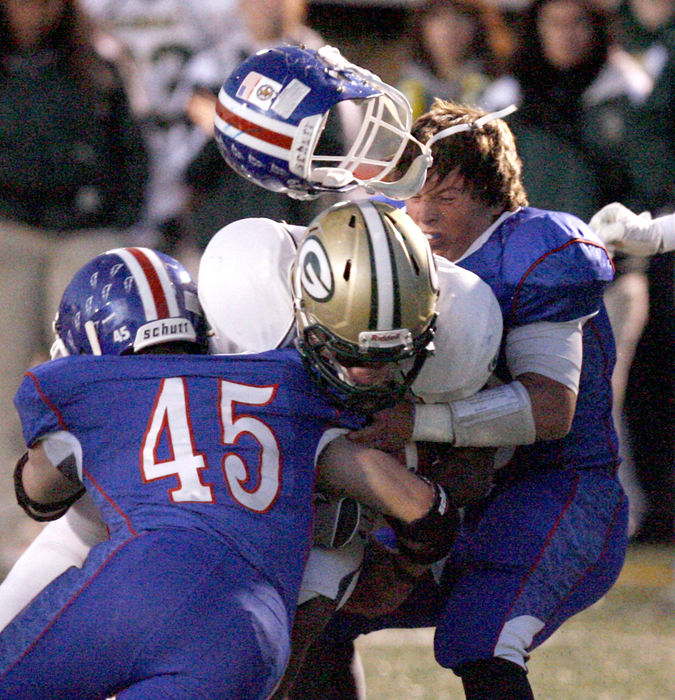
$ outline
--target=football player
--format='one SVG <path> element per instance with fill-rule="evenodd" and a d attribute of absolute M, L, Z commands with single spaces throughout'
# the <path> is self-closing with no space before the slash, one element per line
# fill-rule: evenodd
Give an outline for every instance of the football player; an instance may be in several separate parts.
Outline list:
<path fill-rule="evenodd" d="M 175 693 L 213 697 L 267 697 L 279 679 L 288 657 L 289 636 L 310 532 L 316 454 L 318 482 L 325 490 L 345 491 L 391 516 L 412 548 L 422 547 L 441 523 L 457 521 L 441 487 L 412 475 L 392 458 L 356 447 L 326 427 L 357 420 L 324 400 L 294 349 L 238 357 L 206 357 L 207 329 L 190 276 L 175 260 L 149 249 L 117 249 L 97 257 L 77 273 L 64 294 L 55 324 L 58 350 L 68 356 L 37 367 L 27 374 L 15 399 L 29 449 L 16 466 L 16 496 L 28 514 L 45 521 L 63 514 L 86 490 L 103 517 L 109 537 L 90 551 L 81 568 L 71 567 L 46 588 L 0 634 L 0 688 L 4 697 L 109 696 L 123 689 L 129 697 L 170 696 Z M 437 286 L 426 243 L 417 229 L 400 230 L 401 215 L 373 233 L 398 262 L 393 275 L 411 294 L 380 299 L 386 312 L 368 332 L 368 353 L 378 350 L 376 360 L 399 381 L 398 363 L 425 353 L 433 332 Z M 359 387 L 364 401 L 369 399 L 366 387 Z"/>
<path fill-rule="evenodd" d="M 610 589 L 622 568 L 627 542 L 627 499 L 617 477 L 617 439 L 612 422 L 611 378 L 615 345 L 602 299 L 603 289 L 613 278 L 613 267 L 605 249 L 585 224 L 571 215 L 530 208 L 520 177 L 521 167 L 511 131 L 503 120 L 488 119 L 482 111 L 438 100 L 414 125 L 412 135 L 432 149 L 433 162 L 421 191 L 406 200 L 407 211 L 428 237 L 434 252 L 477 274 L 491 286 L 502 308 L 506 333 L 496 372 L 505 384 L 458 401 L 400 405 L 376 414 L 370 424 L 351 437 L 391 451 L 412 438 L 458 445 L 512 446 L 511 458 L 495 473 L 493 490 L 465 510 L 461 532 L 448 558 L 438 588 L 424 580 L 395 614 L 375 620 L 339 613 L 326 638 L 337 644 L 361 632 L 392 626 L 435 626 L 435 655 L 438 662 L 461 677 L 467 699 L 532 699 L 526 664 L 529 654 L 570 617 L 595 602 Z M 415 155 L 408 151 L 399 162 L 403 172 Z M 309 692 L 305 686 L 297 688 L 298 698 Z"/>
<path fill-rule="evenodd" d="M 617 479 L 617 438 L 612 424 L 610 379 L 614 360 L 614 347 L 601 292 L 613 277 L 612 263 L 587 226 L 572 216 L 530 209 L 520 177 L 520 163 L 511 132 L 501 118 L 509 109 L 493 115 L 441 102 L 417 121 L 402 147 L 385 166 L 371 163 L 363 143 L 384 143 L 382 122 L 364 122 L 363 137 L 339 162 L 321 162 L 316 138 L 300 139 L 302 120 L 322 111 L 310 107 L 323 98 L 331 104 L 331 90 L 308 84 L 303 93 L 287 88 L 303 77 L 291 69 L 280 79 L 273 66 L 260 62 L 260 74 L 278 82 L 278 95 L 295 94 L 294 111 L 283 112 L 276 96 L 267 104 L 252 101 L 240 88 L 254 66 L 231 76 L 221 90 L 221 101 L 241 118 L 216 124 L 216 134 L 227 162 L 265 188 L 286 187 L 293 196 L 313 196 L 342 184 L 344 190 L 359 185 L 406 202 L 409 213 L 429 237 L 434 252 L 477 274 L 491 286 L 503 311 L 506 332 L 497 372 L 504 383 L 467 398 L 426 404 L 406 402 L 376 414 L 368 426 L 350 437 L 395 453 L 412 439 L 461 446 L 493 446 L 512 451 L 488 496 L 467 511 L 459 541 L 446 566 L 442 586 L 427 597 L 428 617 L 423 615 L 422 594 L 412 597 L 400 614 L 375 622 L 351 621 L 350 634 L 392 624 L 436 625 L 436 656 L 440 663 L 460 674 L 468 698 L 531 698 L 525 667 L 528 654 L 570 616 L 590 605 L 608 590 L 620 571 L 626 547 L 627 499 Z M 286 148 L 273 150 L 262 134 L 287 134 Z M 297 696 L 322 696 L 320 689 L 303 687 Z M 347 70 L 341 74 L 353 90 L 359 81 Z M 358 175 L 376 172 L 374 182 Z M 545 591 L 538 583 L 545 579 L 551 583 Z M 579 545 L 578 532 L 584 532 L 584 546 Z M 302 158 L 295 156 L 302 143 Z"/>

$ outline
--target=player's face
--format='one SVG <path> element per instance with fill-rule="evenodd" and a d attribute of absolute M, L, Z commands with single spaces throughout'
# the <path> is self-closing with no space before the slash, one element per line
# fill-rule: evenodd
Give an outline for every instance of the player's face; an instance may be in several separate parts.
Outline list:
<path fill-rule="evenodd" d="M 492 224 L 502 211 L 502 207 L 488 205 L 472 195 L 458 171 L 453 169 L 442 181 L 432 175 L 427 180 L 423 188 L 414 196 L 406 201 L 407 212 L 427 237 L 433 252 L 452 261 L 459 259 L 476 239 Z"/>
<path fill-rule="evenodd" d="M 401 374 L 396 371 L 396 365 L 393 363 L 379 363 L 377 364 L 342 367 L 344 373 L 348 378 L 350 382 L 357 386 L 382 386 L 392 382 L 396 374 Z"/>

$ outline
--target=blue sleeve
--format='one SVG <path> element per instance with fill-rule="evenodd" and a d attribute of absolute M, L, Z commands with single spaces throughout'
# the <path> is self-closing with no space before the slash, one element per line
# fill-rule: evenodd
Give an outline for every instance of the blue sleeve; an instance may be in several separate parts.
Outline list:
<path fill-rule="evenodd" d="M 504 269 L 509 271 L 510 307 L 506 316 L 509 327 L 520 326 L 540 321 L 562 322 L 592 314 L 601 309 L 604 289 L 614 276 L 613 265 L 604 247 L 592 235 L 583 222 L 570 215 L 551 212 L 538 212 L 538 216 L 530 217 L 513 230 L 504 249 Z"/>
<path fill-rule="evenodd" d="M 21 422 L 24 439 L 28 446 L 32 446 L 40 437 L 55 431 L 67 429 L 63 420 L 55 406 L 50 400 L 39 378 L 41 372 L 33 371 L 26 373 L 14 399 L 14 403 Z"/>

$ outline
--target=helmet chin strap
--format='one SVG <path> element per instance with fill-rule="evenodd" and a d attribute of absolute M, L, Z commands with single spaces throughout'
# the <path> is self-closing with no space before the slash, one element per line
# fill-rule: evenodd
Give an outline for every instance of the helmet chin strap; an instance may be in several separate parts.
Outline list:
<path fill-rule="evenodd" d="M 95 325 L 93 321 L 89 320 L 84 323 L 84 328 L 92 350 L 92 355 L 102 355 L 102 352 L 97 334 Z"/>
<path fill-rule="evenodd" d="M 434 143 L 451 135 L 481 127 L 485 124 L 491 121 L 502 118 L 516 111 L 518 107 L 512 104 L 498 111 L 489 113 L 482 116 L 472 122 L 466 122 L 454 125 L 440 131 L 433 135 L 425 144 L 430 150 Z"/>
<path fill-rule="evenodd" d="M 367 183 L 362 183 L 366 190 L 370 192 L 376 191 L 392 199 L 399 200 L 404 200 L 415 194 L 423 187 L 426 180 L 427 171 L 433 163 L 433 158 L 429 149 L 425 146 L 420 144 L 423 150 L 422 154 L 414 159 L 404 176 L 398 180 L 393 182 L 387 182 L 383 181 Z"/>

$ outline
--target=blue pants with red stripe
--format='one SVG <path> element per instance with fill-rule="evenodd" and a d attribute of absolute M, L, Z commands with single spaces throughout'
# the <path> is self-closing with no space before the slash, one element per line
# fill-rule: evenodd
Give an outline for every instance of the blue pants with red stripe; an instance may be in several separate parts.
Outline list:
<path fill-rule="evenodd" d="M 4 700 L 58 698 L 105 698 L 117 694 L 120 700 L 190 698 L 267 698 L 280 678 L 288 659 L 290 622 L 286 608 L 277 590 L 242 558 L 222 542 L 196 531 L 156 530 L 123 541 L 110 541 L 93 548 L 82 569 L 72 567 L 54 581 L 0 634 L 0 697 Z"/>
<path fill-rule="evenodd" d="M 327 641 L 340 642 L 374 630 L 388 628 L 436 627 L 434 646 L 436 659 L 442 666 L 455 669 L 462 663 L 496 656 L 510 660 L 524 667 L 530 652 L 552 634 L 565 620 L 596 602 L 612 587 L 623 565 L 627 543 L 628 501 L 616 477 L 603 470 L 588 469 L 532 474 L 499 484 L 484 500 L 467 510 L 460 535 L 438 582 L 430 576 L 423 579 L 403 606 L 393 614 L 374 619 L 340 613 L 325 632 Z"/>

